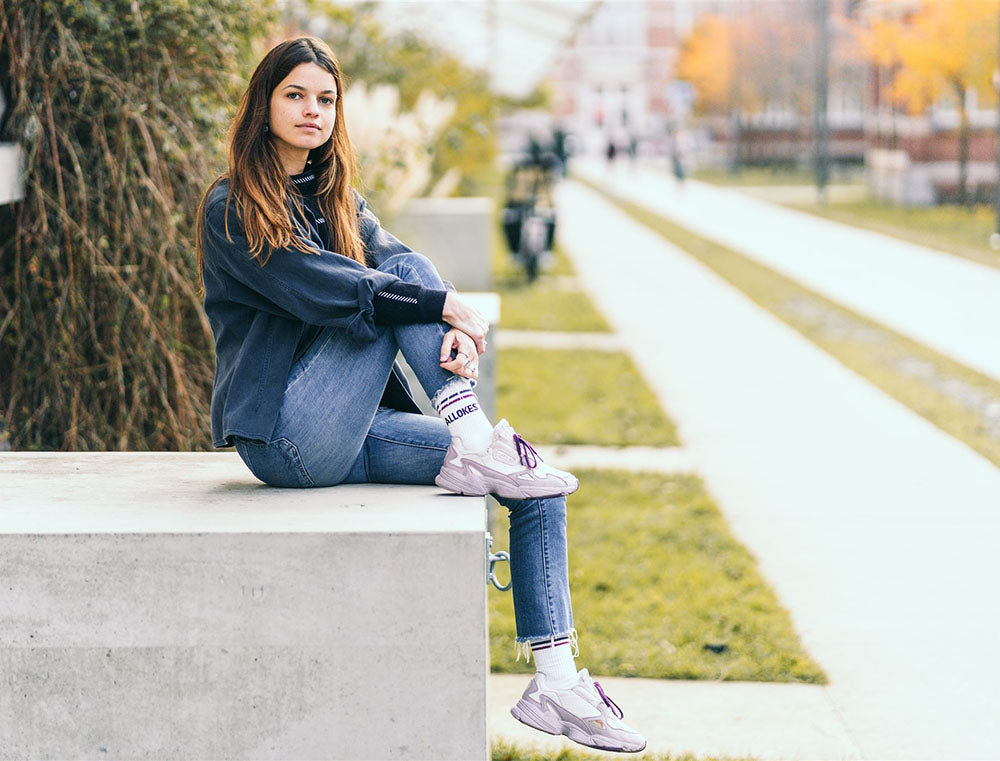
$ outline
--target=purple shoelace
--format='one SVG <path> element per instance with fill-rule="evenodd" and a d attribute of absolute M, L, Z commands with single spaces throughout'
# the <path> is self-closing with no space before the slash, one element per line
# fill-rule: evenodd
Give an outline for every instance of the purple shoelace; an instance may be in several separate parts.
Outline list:
<path fill-rule="evenodd" d="M 519 435 L 514 432 L 513 437 L 516 450 L 520 460 L 525 466 L 532 469 L 537 467 L 540 457 L 535 449 Z"/>
<path fill-rule="evenodd" d="M 624 713 L 616 703 L 605 694 L 599 682 L 595 681 L 594 685 L 604 702 L 612 711 L 618 719 L 623 719 Z"/>

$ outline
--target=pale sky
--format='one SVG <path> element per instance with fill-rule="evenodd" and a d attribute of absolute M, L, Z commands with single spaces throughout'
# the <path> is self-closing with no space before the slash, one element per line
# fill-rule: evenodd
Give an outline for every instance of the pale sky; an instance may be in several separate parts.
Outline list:
<path fill-rule="evenodd" d="M 514 96 L 527 94 L 549 69 L 560 49 L 571 39 L 577 24 L 595 4 L 594 0 L 382 0 L 378 5 L 380 19 L 391 29 L 412 29 L 428 40 L 440 44 L 474 67 L 489 69 L 494 88 Z"/>

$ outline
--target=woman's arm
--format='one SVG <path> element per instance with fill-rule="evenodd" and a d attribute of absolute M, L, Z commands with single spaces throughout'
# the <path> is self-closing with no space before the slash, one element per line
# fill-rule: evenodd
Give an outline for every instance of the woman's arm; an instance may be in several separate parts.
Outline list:
<path fill-rule="evenodd" d="M 262 267 L 259 260 L 252 257 L 234 205 L 230 207 L 226 225 L 226 199 L 220 199 L 206 210 L 205 231 L 206 265 L 224 271 L 235 283 L 229 289 L 230 298 L 271 313 L 317 325 L 332 325 L 344 328 L 358 340 L 373 341 L 377 336 L 375 295 L 388 289 L 395 291 L 421 289 L 419 285 L 406 283 L 392 274 L 375 270 L 340 254 L 322 249 L 306 238 L 299 239 L 315 253 L 307 254 L 292 248 L 276 249 L 265 244 L 262 256 L 268 263 Z M 407 313 L 390 315 L 390 322 L 431 322 L 441 319 L 443 298 L 423 298 Z"/>
<path fill-rule="evenodd" d="M 355 191 L 359 220 L 359 229 L 364 244 L 372 259 L 374 266 L 379 266 L 390 256 L 401 253 L 409 253 L 413 250 L 382 227 L 378 218 L 368 207 L 364 198 Z M 444 284 L 448 292 L 443 305 L 441 319 L 463 332 L 473 340 L 479 354 L 483 353 L 486 347 L 485 338 L 489 328 L 488 322 L 479 311 L 462 300 L 451 283 L 445 279 Z"/>

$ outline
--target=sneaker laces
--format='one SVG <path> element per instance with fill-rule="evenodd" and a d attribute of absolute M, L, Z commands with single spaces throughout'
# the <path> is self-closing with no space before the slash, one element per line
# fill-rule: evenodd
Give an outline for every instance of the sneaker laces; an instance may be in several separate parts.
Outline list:
<path fill-rule="evenodd" d="M 599 682 L 595 681 L 593 683 L 597 691 L 604 702 L 612 711 L 612 713 L 619 719 L 624 719 L 624 714 L 622 710 L 612 699 L 605 694 Z"/>
<path fill-rule="evenodd" d="M 513 439 L 515 444 L 515 448 L 521 463 L 530 469 L 535 469 L 542 458 L 533 447 L 517 433 L 513 433 Z"/>

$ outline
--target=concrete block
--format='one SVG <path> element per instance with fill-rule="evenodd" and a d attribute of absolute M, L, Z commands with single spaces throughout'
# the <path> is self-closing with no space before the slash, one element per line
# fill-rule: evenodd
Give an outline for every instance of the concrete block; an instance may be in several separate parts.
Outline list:
<path fill-rule="evenodd" d="M 488 344 L 486 353 L 480 359 L 479 374 L 475 391 L 487 416 L 496 423 L 497 355 L 497 336 L 496 327 L 500 319 L 500 296 L 495 293 L 478 293 L 462 292 L 462 297 L 484 315 L 490 324 L 490 333 L 487 338 Z M 415 400 L 425 414 L 433 415 L 437 414 L 416 378 L 412 370 L 401 353 L 397 356 L 409 384 Z"/>
<path fill-rule="evenodd" d="M 386 223 L 386 229 L 413 249 L 424 254 L 432 260 L 444 278 L 452 282 L 459 291 L 487 291 L 493 288 L 491 266 L 493 203 L 491 198 L 422 198 L 413 200 L 399 213 Z"/>
<path fill-rule="evenodd" d="M 8 453 L 0 456 L 0 758 L 339 759 L 487 758 L 486 685 L 488 667 L 483 499 L 448 496 L 433 487 L 358 485 L 298 490 L 271 488 L 255 480 L 235 453 Z"/>
<path fill-rule="evenodd" d="M 24 160 L 22 149 L 18 143 L 0 143 L 0 205 L 22 200 L 24 196 L 23 166 Z"/>

